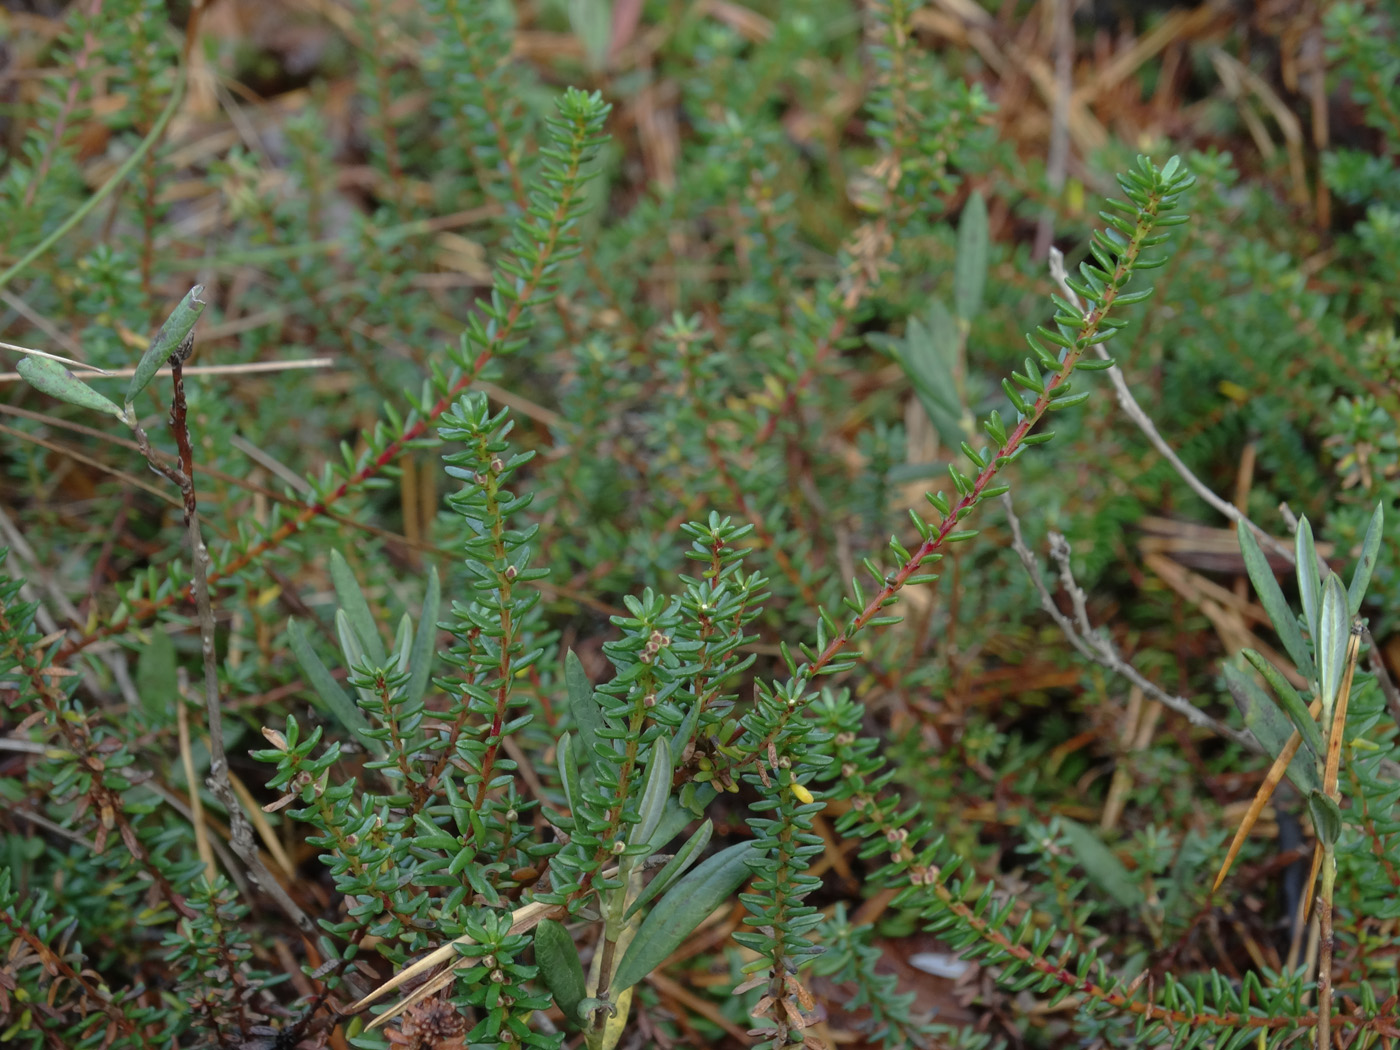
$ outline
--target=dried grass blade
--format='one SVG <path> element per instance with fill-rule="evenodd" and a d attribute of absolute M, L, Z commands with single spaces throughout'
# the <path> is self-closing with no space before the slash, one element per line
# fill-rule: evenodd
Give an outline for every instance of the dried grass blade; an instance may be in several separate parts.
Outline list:
<path fill-rule="evenodd" d="M 1344 674 L 1338 689 L 1338 694 L 1334 706 L 1332 724 L 1328 738 L 1328 748 L 1323 783 L 1324 790 L 1329 798 L 1340 802 L 1338 790 L 1338 775 L 1349 697 L 1360 647 L 1361 636 L 1359 630 L 1353 628 L 1348 644 Z"/>
<path fill-rule="evenodd" d="M 1249 808 L 1240 823 L 1213 886 L 1212 891 L 1218 890 L 1237 856 L 1249 832 L 1257 821 L 1260 814 L 1284 776 L 1289 765 L 1301 745 L 1301 735 L 1295 730 L 1288 739 L 1280 753 L 1275 759 Z"/>
<path fill-rule="evenodd" d="M 1302 922 L 1305 926 L 1310 919 L 1312 903 L 1314 898 L 1313 889 L 1316 883 L 1323 856 L 1323 850 L 1320 842 L 1316 842 L 1314 848 L 1309 876 L 1305 885 Z"/>

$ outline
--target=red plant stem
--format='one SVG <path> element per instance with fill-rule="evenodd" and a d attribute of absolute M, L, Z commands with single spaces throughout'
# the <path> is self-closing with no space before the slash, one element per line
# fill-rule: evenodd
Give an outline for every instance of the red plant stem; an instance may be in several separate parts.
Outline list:
<path fill-rule="evenodd" d="M 853 280 L 841 303 L 841 311 L 822 341 L 816 346 L 811 363 L 798 379 L 791 385 L 783 402 L 762 427 L 755 438 L 755 445 L 762 445 L 771 438 L 781 418 L 788 416 L 795 410 L 798 397 L 815 378 L 818 367 L 830 350 L 844 335 L 853 311 L 863 297 L 868 284 L 863 274 Z"/>
<path fill-rule="evenodd" d="M 501 746 L 503 726 L 508 709 L 514 675 L 512 653 L 515 643 L 515 625 L 511 610 L 513 575 L 503 571 L 497 574 L 497 584 L 500 594 L 499 603 L 501 607 L 499 649 L 495 706 L 488 744 L 480 765 L 481 781 L 472 803 L 473 811 L 480 813 L 495 771 L 495 763 Z M 492 530 L 495 543 L 495 559 L 499 562 L 508 561 L 505 540 L 505 525 L 500 513 L 497 501 L 500 479 L 493 469 L 488 492 L 488 506 L 492 515 Z M 451 751 L 444 749 L 443 756 L 447 757 Z"/>
<path fill-rule="evenodd" d="M 890 863 L 910 865 L 906 875 L 910 886 L 925 886 L 952 913 L 984 939 L 1033 970 L 1047 976 L 1085 996 L 1127 1012 L 1173 1026 L 1265 1029 L 1272 1030 L 1314 1027 L 1320 1024 L 1319 1014 L 1261 1016 L 1244 1013 L 1196 1013 L 1173 1009 L 1136 998 L 1137 986 L 1131 985 L 1125 990 L 1104 987 L 1087 976 L 1081 977 L 1065 966 L 1067 960 L 1051 961 L 1008 937 L 1001 929 L 993 928 L 981 913 L 945 885 L 939 865 L 919 865 L 902 829 L 889 822 L 886 805 L 858 790 L 852 797 L 864 820 L 890 844 Z M 1396 1002 L 1392 996 L 1372 1018 L 1344 1014 L 1332 1019 L 1337 1026 L 1371 1030 L 1386 1040 L 1400 1036 L 1394 1013 Z M 865 782 L 858 777 L 847 780 L 863 787 Z"/>
<path fill-rule="evenodd" d="M 799 592 L 807 604 L 814 607 L 820 602 L 811 585 L 805 581 L 787 553 L 768 528 L 762 514 L 753 505 L 729 465 L 716 437 L 717 429 L 708 410 L 691 351 L 693 340 L 681 338 L 678 343 L 697 418 L 700 422 L 706 448 L 712 464 L 744 519 L 753 525 L 755 536 L 762 547 L 770 553 L 783 573 Z"/>
<path fill-rule="evenodd" d="M 111 1028 L 122 1031 L 129 1039 L 139 1040 L 141 1045 L 147 1047 L 151 1045 L 143 1034 L 112 1000 L 110 994 L 90 983 L 84 975 L 74 970 L 70 964 L 46 942 L 22 923 L 17 920 L 12 912 L 0 911 L 0 921 L 11 930 L 15 937 L 29 945 L 48 973 L 68 980 L 84 992 L 83 1008 L 91 1006 L 101 1010 L 109 1019 Z"/>
<path fill-rule="evenodd" d="M 527 306 L 534 298 L 545 277 L 573 203 L 581 188 L 577 178 L 582 164 L 575 157 L 566 176 L 570 191 L 561 196 L 550 221 L 548 240 L 541 245 L 529 277 L 513 300 L 504 321 L 492 340 L 480 351 L 469 368 L 450 385 L 423 417 L 392 441 L 370 462 L 361 467 L 320 500 L 303 508 L 299 514 L 219 568 L 210 568 L 207 582 L 212 585 L 241 570 L 300 531 L 342 498 L 398 458 L 412 442 L 424 436 L 431 425 L 452 406 L 458 394 L 472 383 L 499 348 L 509 341 Z M 55 660 L 65 660 L 98 640 L 123 631 L 134 621 L 142 621 L 171 606 L 182 596 L 180 591 L 174 590 L 157 600 L 134 603 L 130 614 L 64 645 Z M 182 595 L 189 601 L 193 596 L 192 587 Z"/>
<path fill-rule="evenodd" d="M 1144 242 L 1155 225 L 1160 198 L 1154 198 L 1149 205 L 1140 209 L 1133 236 L 1124 247 L 1098 301 L 1083 318 L 1072 347 L 1066 349 L 1059 367 L 1002 445 L 986 462 L 967 492 L 952 504 L 937 529 L 930 532 L 898 570 L 887 576 L 884 583 L 845 628 L 829 640 L 820 653 L 795 670 L 792 681 L 807 681 L 819 674 L 876 615 L 893 600 L 922 564 L 939 552 L 960 520 L 973 510 L 998 472 L 1024 450 L 1026 438 L 1048 409 L 1054 392 L 1068 381 L 1082 355 L 1100 339 L 1104 323 L 1136 263 Z M 756 742 L 736 764 L 741 764 L 763 754 L 802 705 L 793 703 L 762 738 Z M 741 726 L 726 743 L 732 745 L 742 738 L 745 731 Z"/>

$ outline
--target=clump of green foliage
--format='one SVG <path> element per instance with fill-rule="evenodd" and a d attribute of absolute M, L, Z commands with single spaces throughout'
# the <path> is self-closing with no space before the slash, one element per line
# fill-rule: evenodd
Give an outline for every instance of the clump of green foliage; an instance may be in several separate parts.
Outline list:
<path fill-rule="evenodd" d="M 1334 5 L 1325 22 L 1332 59 L 1389 152 L 1332 152 L 1320 168 L 1338 198 L 1366 206 L 1333 275 L 1356 294 L 1325 298 L 1275 220 L 1277 206 L 1217 152 L 1128 160 L 1090 219 L 1057 202 L 1076 266 L 1050 280 L 1024 250 L 997 243 L 987 202 L 1047 183 L 991 135 L 988 96 L 920 43 L 916 5 L 799 0 L 772 22 L 732 6 L 643 4 L 647 61 L 624 72 L 606 3 L 543 6 L 581 45 L 547 67 L 514 57 L 512 4 L 433 0 L 403 19 L 365 0 L 338 31 L 354 62 L 303 91 L 300 111 L 215 152 L 190 147 L 210 63 L 241 61 L 175 32 L 154 0 L 114 0 L 69 11 L 15 117 L 0 192 L 9 337 L 85 363 L 24 355 L 11 404 L 0 594 L 0 1043 L 19 1046 L 621 1046 L 743 1039 L 760 1047 L 824 1046 L 834 1015 L 878 1046 L 983 1045 L 1007 1036 L 1055 1045 L 1387 1045 L 1397 1031 L 1393 967 L 1400 703 L 1374 639 L 1396 608 L 1392 423 L 1395 119 L 1394 6 Z M 1233 446 L 1253 440 L 1263 477 L 1235 509 L 1241 567 L 1283 652 L 1199 650 L 1199 615 L 1124 584 L 1125 528 L 1201 489 L 1227 486 Z M 932 1016 L 882 963 L 916 931 L 933 935 L 996 978 L 973 990 L 987 1022 L 960 1026 Z M 1146 403 L 1177 462 L 1118 414 L 1105 377 Z M 1252 830 L 1268 801 L 1299 845 L 1281 862 Z M 1256 526 L 1281 499 L 1307 512 L 1289 545 Z M 1257 905 L 1261 871 L 1302 863 L 1302 887 Z M 343 90 L 356 99 L 358 145 L 325 133 Z M 1033 552 L 1047 536 L 1070 614 L 1057 605 Z M 659 132 L 655 108 L 669 92 L 687 127 Z M 1264 552 L 1294 564 L 1295 612 Z M 288 367 L 324 352 L 336 357 L 330 377 Z M 101 126 L 107 156 L 95 164 L 78 130 Z M 1321 563 L 1309 516 L 1339 548 Z M 356 149 L 358 196 L 336 189 Z M 1232 821 L 1222 804 L 1253 794 L 1255 809 Z M 1290 925 L 1282 955 L 1265 928 L 1275 916 Z M 136 363 L 122 393 L 104 373 Z"/>

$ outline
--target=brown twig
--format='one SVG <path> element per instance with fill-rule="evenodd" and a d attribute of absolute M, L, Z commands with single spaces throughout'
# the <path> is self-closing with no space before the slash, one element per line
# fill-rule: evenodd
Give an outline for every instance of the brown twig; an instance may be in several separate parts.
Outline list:
<path fill-rule="evenodd" d="M 230 845 L 247 867 L 250 877 L 268 893 L 306 936 L 315 936 L 318 928 L 262 863 L 251 824 L 241 807 L 229 779 L 222 724 L 222 707 L 218 684 L 214 618 L 209 597 L 209 553 L 202 539 L 193 474 L 193 451 L 188 429 L 181 360 L 177 353 L 170 358 L 174 391 L 170 422 L 179 448 L 180 467 L 165 464 L 155 453 L 143 428 L 136 422 L 131 423 L 137 443 L 152 468 L 177 486 L 183 498 L 187 539 L 192 555 L 192 576 L 201 635 L 210 766 L 206 783 L 228 812 L 230 827 Z"/>

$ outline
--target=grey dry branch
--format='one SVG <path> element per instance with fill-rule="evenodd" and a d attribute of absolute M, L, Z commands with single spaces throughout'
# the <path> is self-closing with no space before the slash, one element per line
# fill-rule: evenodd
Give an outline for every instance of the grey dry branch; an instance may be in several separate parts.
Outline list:
<path fill-rule="evenodd" d="M 230 826 L 230 845 L 246 866 L 252 879 L 269 895 L 306 936 L 314 936 L 318 928 L 263 863 L 253 829 L 232 786 L 224 744 L 223 711 L 218 678 L 215 627 L 208 582 L 210 559 L 201 531 L 193 475 L 193 451 L 189 436 L 182 370 L 187 354 L 174 353 L 168 361 L 172 374 L 171 426 L 176 436 L 181 467 L 168 465 L 156 455 L 143 428 L 133 420 L 131 426 L 138 446 L 152 470 L 167 478 L 180 490 L 183 502 L 186 539 L 191 554 L 191 573 L 201 640 L 201 655 L 210 760 L 208 785 L 227 812 Z"/>
<path fill-rule="evenodd" d="M 1207 714 L 1186 698 L 1168 693 L 1144 676 L 1118 652 L 1112 640 L 1089 620 L 1085 594 L 1074 578 L 1070 562 L 1071 549 L 1067 540 L 1057 532 L 1050 533 L 1051 556 L 1058 566 L 1061 583 L 1072 604 L 1074 617 L 1065 615 L 1045 586 L 1038 561 L 1026 543 L 1009 493 L 1004 493 L 1001 498 L 1012 532 L 1012 547 L 1020 559 L 1044 609 L 1080 654 L 1125 678 L 1167 708 L 1183 716 L 1189 722 L 1257 753 L 1264 752 L 1263 747 L 1248 730 L 1236 730 Z"/>

